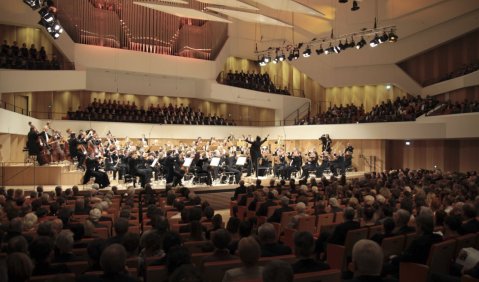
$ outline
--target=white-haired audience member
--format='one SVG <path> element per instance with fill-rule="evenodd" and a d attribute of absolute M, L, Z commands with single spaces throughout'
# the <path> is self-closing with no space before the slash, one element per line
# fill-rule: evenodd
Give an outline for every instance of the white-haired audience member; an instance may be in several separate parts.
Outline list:
<path fill-rule="evenodd" d="M 258 261 L 261 254 L 261 250 L 259 245 L 255 238 L 250 236 L 250 237 L 243 238 L 239 241 L 238 248 L 238 254 L 240 258 L 242 263 L 241 267 L 231 269 L 226 271 L 222 281 L 225 282 L 231 282 L 248 280 L 261 279 L 263 270 L 263 266 L 258 266 Z"/>
<path fill-rule="evenodd" d="M 392 281 L 392 280 L 381 278 L 381 274 L 383 265 L 383 253 L 381 247 L 375 242 L 367 239 L 363 239 L 358 241 L 354 246 L 352 252 L 352 266 L 354 274 L 354 278 L 351 282 L 381 282 Z"/>

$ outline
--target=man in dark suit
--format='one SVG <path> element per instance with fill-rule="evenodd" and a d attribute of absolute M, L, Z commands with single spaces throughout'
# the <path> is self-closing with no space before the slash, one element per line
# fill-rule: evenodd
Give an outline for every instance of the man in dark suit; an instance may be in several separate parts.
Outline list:
<path fill-rule="evenodd" d="M 281 216 L 283 212 L 287 212 L 294 211 L 294 209 L 290 207 L 289 206 L 289 198 L 288 198 L 284 196 L 280 198 L 281 203 L 281 207 L 275 210 L 272 216 L 268 218 L 268 222 L 273 222 L 280 223 L 281 221 Z"/>
<path fill-rule="evenodd" d="M 329 242 L 333 244 L 344 245 L 346 238 L 347 234 L 350 230 L 354 230 L 360 228 L 360 224 L 358 222 L 354 221 L 355 212 L 353 208 L 348 207 L 344 211 L 344 222 L 338 225 L 335 229 L 329 241 Z"/>
<path fill-rule="evenodd" d="M 410 220 L 410 214 L 407 210 L 403 209 L 399 209 L 395 214 L 394 212 L 393 218 L 395 222 L 395 227 L 396 225 L 395 231 L 392 233 L 395 235 L 403 235 L 415 232 L 415 228 L 410 226 L 408 226 L 408 224 Z"/>
<path fill-rule="evenodd" d="M 119 217 L 116 221 L 114 225 L 114 229 L 116 235 L 107 239 L 105 245 L 108 246 L 116 243 L 117 244 L 122 244 L 124 236 L 128 231 L 129 224 L 128 219 Z"/>
<path fill-rule="evenodd" d="M 258 234 L 260 242 L 261 250 L 261 257 L 270 257 L 275 256 L 288 255 L 292 253 L 291 249 L 287 246 L 281 244 L 277 242 L 276 231 L 273 225 L 269 223 L 264 223 L 266 224 L 261 225 L 258 230 Z"/>
<path fill-rule="evenodd" d="M 300 273 L 313 272 L 319 271 L 326 270 L 330 268 L 326 263 L 319 261 L 315 260 L 312 256 L 315 250 L 315 244 L 313 236 L 310 232 L 304 231 L 295 234 L 294 239 L 295 249 L 295 254 L 298 259 L 295 263 L 292 264 L 293 272 L 296 274 Z"/>
<path fill-rule="evenodd" d="M 230 254 L 228 247 L 231 242 L 231 236 L 229 232 L 224 229 L 219 229 L 212 232 L 211 240 L 215 248 L 214 252 L 210 255 L 204 257 L 201 262 L 201 266 L 208 262 L 221 261 L 237 259 L 239 258 Z"/>
<path fill-rule="evenodd" d="M 240 180 L 239 183 L 239 187 L 238 187 L 235 189 L 233 197 L 232 196 L 231 200 L 237 200 L 238 195 L 242 194 L 246 194 L 246 189 L 245 185 L 244 180 Z"/>
<path fill-rule="evenodd" d="M 476 218 L 477 214 L 475 209 L 470 204 L 467 204 L 463 205 L 463 213 L 466 219 L 466 221 L 462 224 L 460 230 L 459 228 L 459 233 L 462 235 L 479 232 L 479 222 Z"/>
<path fill-rule="evenodd" d="M 275 206 L 277 205 L 274 201 L 275 197 L 273 193 L 271 192 L 269 192 L 267 196 L 268 197 L 266 201 L 267 202 L 262 203 L 256 213 L 257 216 L 267 216 L 267 212 L 269 207 L 271 206 Z"/>
<path fill-rule="evenodd" d="M 432 215 L 420 214 L 416 219 L 416 229 L 419 236 L 411 242 L 411 244 L 407 250 L 403 254 L 398 257 L 398 262 L 410 262 L 422 264 L 426 264 L 428 259 L 430 249 L 433 244 L 438 243 L 442 241 L 442 236 L 433 233 L 434 227 L 434 221 Z"/>

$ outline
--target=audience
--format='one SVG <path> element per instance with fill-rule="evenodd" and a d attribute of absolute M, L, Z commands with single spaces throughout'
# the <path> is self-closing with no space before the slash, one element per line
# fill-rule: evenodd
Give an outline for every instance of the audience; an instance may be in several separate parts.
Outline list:
<path fill-rule="evenodd" d="M 315 243 L 313 235 L 309 232 L 302 231 L 304 232 L 297 232 L 294 237 L 294 250 L 295 254 L 298 259 L 295 263 L 292 264 L 292 269 L 295 274 L 300 273 L 310 272 L 314 272 L 329 269 L 329 266 L 325 263 L 317 260 L 313 258 L 315 249 Z"/>
<path fill-rule="evenodd" d="M 185 106 L 182 104 L 174 106 L 170 103 L 167 107 L 165 104 L 162 108 L 158 103 L 155 107 L 152 103 L 146 110 L 143 106 L 137 106 L 133 101 L 130 105 L 130 101 L 124 102 L 113 100 L 105 100 L 101 101 L 94 98 L 93 102 L 88 105 L 85 110 L 79 107 L 77 111 L 67 111 L 67 118 L 70 120 L 87 120 L 98 121 L 121 122 L 146 123 L 175 124 L 198 125 L 235 125 L 234 122 L 217 115 L 205 114 L 199 110 L 195 110 L 189 106 Z"/>
<path fill-rule="evenodd" d="M 284 261 L 278 260 L 273 260 L 264 267 L 263 272 L 263 282 L 292 282 L 294 277 L 293 272 L 291 265 Z"/>
<path fill-rule="evenodd" d="M 258 235 L 261 246 L 261 257 L 269 257 L 276 256 L 287 255 L 292 253 L 291 248 L 285 245 L 279 243 L 276 235 L 276 231 L 274 226 L 270 223 L 265 223 L 259 227 L 258 231 Z"/>
<path fill-rule="evenodd" d="M 396 281 L 394 280 L 386 279 L 381 277 L 382 268 L 383 264 L 383 254 L 380 246 L 373 241 L 364 239 L 358 241 L 354 246 L 352 252 L 352 266 L 354 274 L 354 278 L 352 282 L 379 282 Z"/>
<path fill-rule="evenodd" d="M 263 267 L 257 265 L 259 259 L 261 254 L 261 250 L 259 245 L 255 238 L 251 237 L 243 238 L 241 239 L 238 245 L 238 253 L 243 266 L 231 269 L 226 271 L 223 278 L 223 282 L 227 282 L 242 281 L 247 280 L 260 279 L 262 276 Z"/>
<path fill-rule="evenodd" d="M 8 44 L 7 40 L 4 40 L 4 42 L 1 46 L 0 53 L 0 68 L 11 69 L 43 70 L 60 70 L 60 64 L 55 54 L 49 61 L 46 52 L 42 45 L 39 51 L 37 51 L 35 44 L 31 44 L 30 49 L 27 49 L 27 44 L 23 43 L 20 49 L 16 41 L 13 41 L 12 45 Z"/>
<path fill-rule="evenodd" d="M 226 75 L 224 82 L 226 84 L 232 86 L 254 90 L 258 91 L 284 95 L 291 95 L 286 85 L 283 89 L 275 86 L 273 82 L 270 78 L 267 72 L 262 74 L 255 72 L 248 71 L 247 73 L 235 71 L 234 73 L 230 70 Z"/>

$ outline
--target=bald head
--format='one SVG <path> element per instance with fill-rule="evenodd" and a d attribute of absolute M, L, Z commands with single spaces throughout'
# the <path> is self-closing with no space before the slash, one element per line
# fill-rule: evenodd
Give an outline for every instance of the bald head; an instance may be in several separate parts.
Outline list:
<path fill-rule="evenodd" d="M 354 246 L 352 252 L 352 260 L 355 270 L 355 276 L 362 276 L 366 275 L 371 276 L 378 276 L 381 274 L 383 262 L 383 255 L 381 247 L 375 242 L 370 240 L 363 239 L 358 241 Z"/>

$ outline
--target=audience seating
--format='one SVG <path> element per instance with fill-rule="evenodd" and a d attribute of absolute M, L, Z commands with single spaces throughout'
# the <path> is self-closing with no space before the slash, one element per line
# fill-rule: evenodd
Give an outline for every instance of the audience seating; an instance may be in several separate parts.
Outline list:
<path fill-rule="evenodd" d="M 65 273 L 61 274 L 50 275 L 38 276 L 32 276 L 29 281 L 30 282 L 55 282 L 59 281 L 66 282 L 75 282 L 75 274 L 73 273 Z"/>
<path fill-rule="evenodd" d="M 383 251 L 384 259 L 385 261 L 389 259 L 390 256 L 399 254 L 404 250 L 405 242 L 405 236 L 403 235 L 399 235 L 393 237 L 385 238 L 382 240 L 382 244 L 381 246 Z"/>
<path fill-rule="evenodd" d="M 167 272 L 166 266 L 162 265 L 163 266 L 148 266 L 146 270 L 145 281 L 146 282 L 164 282 L 168 281 Z"/>

